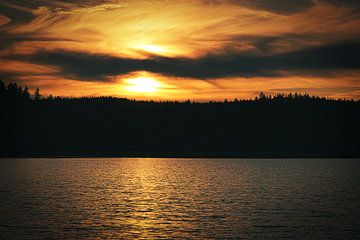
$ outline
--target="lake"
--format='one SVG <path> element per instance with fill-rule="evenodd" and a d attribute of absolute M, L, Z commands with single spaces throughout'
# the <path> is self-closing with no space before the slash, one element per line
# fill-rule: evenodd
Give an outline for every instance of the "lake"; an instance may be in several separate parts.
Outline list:
<path fill-rule="evenodd" d="M 339 159 L 237 159 L 106 158 L 48 159 L 32 158 L 30 159 L 0 159 L 0 239 L 189 239 L 294 239 L 360 239 L 360 160 Z"/>

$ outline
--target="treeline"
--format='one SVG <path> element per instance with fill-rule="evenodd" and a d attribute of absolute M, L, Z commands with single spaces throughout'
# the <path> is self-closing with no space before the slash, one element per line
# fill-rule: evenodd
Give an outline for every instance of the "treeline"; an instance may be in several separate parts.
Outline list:
<path fill-rule="evenodd" d="M 0 83 L 1 131 L 0 156 L 133 156 L 156 157 L 360 157 L 360 102 L 352 100 L 339 100 L 310 96 L 306 94 L 280 94 L 273 96 L 262 93 L 255 99 L 200 103 L 188 101 L 180 102 L 173 101 L 163 102 L 129 100 L 122 98 L 102 97 L 80 98 L 42 97 L 38 88 L 32 96 L 26 87 L 22 88 L 13 83 L 7 85 Z"/>
<path fill-rule="evenodd" d="M 305 94 L 297 93 L 289 93 L 287 94 L 283 93 L 279 93 L 275 95 L 267 95 L 261 91 L 255 99 L 240 99 L 229 100 L 225 99 L 223 102 L 215 101 L 210 101 L 203 103 L 188 100 L 180 102 L 178 101 L 165 101 L 165 102 L 149 100 L 150 101 L 138 100 L 132 100 L 124 98 L 117 98 L 109 96 L 95 97 L 80 97 L 76 98 L 66 97 L 62 97 L 50 95 L 43 99 L 39 87 L 36 88 L 33 95 L 31 95 L 27 86 L 23 87 L 19 86 L 15 83 L 10 83 L 7 85 L 0 79 L 0 98 L 3 102 L 6 101 L 10 104 L 19 102 L 24 101 L 29 101 L 33 100 L 36 101 L 40 100 L 44 101 L 81 102 L 108 102 L 106 101 L 115 102 L 119 102 L 128 103 L 133 102 L 142 103 L 161 104 L 168 103 L 183 104 L 183 103 L 187 104 L 191 103 L 196 104 L 211 104 L 234 103 L 239 103 L 259 101 L 262 102 L 266 101 L 283 102 L 329 102 L 348 102 L 355 103 L 354 99 L 335 99 L 316 96 L 312 96 L 306 93 Z"/>
<path fill-rule="evenodd" d="M 10 101 L 14 102 L 27 101 L 34 99 L 35 100 L 40 100 L 41 96 L 39 87 L 37 87 L 32 98 L 31 99 L 31 95 L 27 86 L 23 87 L 19 86 L 15 83 L 9 83 L 7 86 L 1 79 L 0 81 L 0 99 L 3 101 Z"/>

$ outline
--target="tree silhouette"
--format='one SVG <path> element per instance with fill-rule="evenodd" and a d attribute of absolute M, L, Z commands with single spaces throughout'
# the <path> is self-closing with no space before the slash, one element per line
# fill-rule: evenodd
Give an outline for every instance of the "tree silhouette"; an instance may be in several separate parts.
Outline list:
<path fill-rule="evenodd" d="M 30 99 L 30 95 L 29 90 L 27 86 L 25 86 L 22 92 L 22 97 L 26 100 Z"/>
<path fill-rule="evenodd" d="M 37 87 L 34 93 L 34 100 L 38 101 L 39 100 L 41 99 L 41 96 L 39 87 Z"/>
<path fill-rule="evenodd" d="M 0 96 L 1 98 L 5 97 L 5 96 L 7 89 L 4 82 L 1 80 L 0 81 Z"/>
<path fill-rule="evenodd" d="M 259 94 L 258 99 L 261 100 L 266 100 L 267 98 L 267 96 L 261 91 Z"/>
<path fill-rule="evenodd" d="M 172 157 L 183 156 L 260 157 L 360 157 L 360 101 L 329 99 L 297 93 L 288 94 L 280 93 L 272 96 L 262 93 L 254 100 L 237 99 L 218 102 L 166 101 L 168 102 L 140 101 L 110 97 L 87 97 L 75 98 L 49 97 L 41 99 L 40 89 L 36 88 L 33 100 L 29 98 L 28 87 L 21 88 L 15 83 L 5 84 L 0 80 L 1 112 L 0 122 L 1 132 L 0 156 L 147 156 L 168 156 Z"/>

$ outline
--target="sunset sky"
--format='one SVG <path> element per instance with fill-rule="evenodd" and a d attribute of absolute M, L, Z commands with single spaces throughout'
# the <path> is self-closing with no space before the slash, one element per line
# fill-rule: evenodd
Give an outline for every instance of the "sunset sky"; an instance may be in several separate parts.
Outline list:
<path fill-rule="evenodd" d="M 37 0 L 0 0 L 0 79 L 6 82 L 16 82 L 23 86 L 28 85 L 32 91 L 39 85 L 43 95 L 78 96 L 98 96 L 102 95 L 140 99 L 171 100 L 183 100 L 188 99 L 201 101 L 230 99 L 252 98 L 262 91 L 268 94 L 295 92 L 337 98 L 360 98 L 360 0 L 170 0 L 67 0 L 59 1 Z"/>

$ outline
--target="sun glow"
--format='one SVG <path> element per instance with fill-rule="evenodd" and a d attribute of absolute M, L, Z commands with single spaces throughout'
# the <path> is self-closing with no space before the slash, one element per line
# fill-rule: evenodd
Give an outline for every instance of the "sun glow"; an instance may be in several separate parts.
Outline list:
<path fill-rule="evenodd" d="M 161 86 L 161 83 L 158 81 L 154 79 L 146 77 L 136 77 L 138 78 L 133 78 L 126 80 L 127 85 L 125 88 L 126 90 L 130 92 L 145 93 L 154 93 L 158 91 Z"/>
<path fill-rule="evenodd" d="M 148 44 L 141 44 L 143 45 L 139 45 L 134 48 L 148 53 L 157 54 L 162 54 L 166 53 L 166 49 L 163 47 L 158 45 Z"/>

